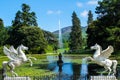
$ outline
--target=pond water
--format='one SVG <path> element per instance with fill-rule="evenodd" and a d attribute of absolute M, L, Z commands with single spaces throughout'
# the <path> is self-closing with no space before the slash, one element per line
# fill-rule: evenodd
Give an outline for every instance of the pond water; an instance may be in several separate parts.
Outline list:
<path fill-rule="evenodd" d="M 59 66 L 57 62 L 59 61 L 58 57 L 56 56 L 48 56 L 47 58 L 49 62 L 48 69 L 58 74 L 66 75 L 70 77 L 75 77 L 76 79 L 75 80 L 80 78 L 80 76 L 81 78 L 83 73 L 84 75 L 85 76 L 89 78 L 89 75 L 102 75 L 100 74 L 102 70 L 103 72 L 104 70 L 104 68 L 94 63 L 95 64 L 88 64 L 90 65 L 85 64 L 81 64 L 83 65 L 79 64 L 71 63 L 72 58 L 70 57 L 64 57 L 62 58 L 63 62 L 62 66 Z M 117 71 L 117 75 L 116 75 L 119 79 L 120 75 L 120 66 L 119 68 L 120 65 L 118 65 Z M 85 78 L 83 79 L 81 80 L 88 80 Z M 107 75 L 107 73 L 103 74 L 106 75 Z"/>
<path fill-rule="evenodd" d="M 80 78 L 80 75 L 81 71 L 80 73 L 81 69 L 81 65 L 79 64 L 71 63 L 71 59 L 68 57 L 63 57 L 62 61 L 64 62 L 60 65 L 59 66 L 59 62 L 58 64 L 59 60 L 58 57 L 52 56 L 48 56 L 47 58 L 49 62 L 48 69 L 55 72 L 57 74 L 63 75 L 61 76 L 63 77 L 62 80 L 64 77 L 68 77 L 66 78 L 69 80 L 68 78 L 72 78 L 75 79 L 75 80 Z"/>

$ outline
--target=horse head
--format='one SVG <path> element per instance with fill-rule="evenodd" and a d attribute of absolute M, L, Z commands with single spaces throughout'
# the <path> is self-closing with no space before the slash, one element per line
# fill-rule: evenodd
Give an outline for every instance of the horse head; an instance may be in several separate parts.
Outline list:
<path fill-rule="evenodd" d="M 22 44 L 20 46 L 21 50 L 28 50 L 28 47 L 27 47 Z"/>
<path fill-rule="evenodd" d="M 102 50 L 101 46 L 96 43 L 94 46 L 91 46 L 91 50 L 96 50 L 93 56 L 95 58 L 99 56 L 101 54 Z"/>
<path fill-rule="evenodd" d="M 96 43 L 94 46 L 91 46 L 91 50 L 96 50 L 100 49 L 102 52 L 102 50 L 101 46 Z"/>
<path fill-rule="evenodd" d="M 28 50 L 28 47 L 27 47 L 22 44 L 20 46 L 19 45 L 17 49 L 19 57 L 20 57 L 24 60 L 22 61 L 27 61 L 27 58 L 23 50 Z"/>

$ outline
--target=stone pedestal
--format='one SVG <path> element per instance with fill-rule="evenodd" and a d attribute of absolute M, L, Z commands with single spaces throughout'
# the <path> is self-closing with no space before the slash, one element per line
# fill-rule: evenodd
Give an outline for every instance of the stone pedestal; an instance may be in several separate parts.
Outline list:
<path fill-rule="evenodd" d="M 90 80 L 117 80 L 115 76 L 90 76 Z"/>
<path fill-rule="evenodd" d="M 4 80 L 31 80 L 30 77 L 5 77 Z"/>

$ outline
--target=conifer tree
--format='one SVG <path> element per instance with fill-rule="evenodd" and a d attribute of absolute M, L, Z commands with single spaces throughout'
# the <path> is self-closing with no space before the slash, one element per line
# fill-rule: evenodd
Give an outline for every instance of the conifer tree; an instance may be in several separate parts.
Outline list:
<path fill-rule="evenodd" d="M 4 26 L 4 23 L 2 19 L 0 17 L 0 46 L 3 46 L 6 42 L 7 38 L 8 40 L 8 35 L 7 30 Z"/>
<path fill-rule="evenodd" d="M 72 26 L 69 40 L 69 44 L 70 50 L 74 51 L 77 50 L 81 49 L 82 47 L 82 35 L 81 28 L 80 21 L 75 12 L 73 12 L 72 17 Z"/>
<path fill-rule="evenodd" d="M 87 42 L 87 46 L 89 47 L 96 43 L 97 43 L 102 46 L 103 49 L 107 48 L 110 44 L 111 45 L 113 46 L 115 51 L 119 51 L 120 49 L 120 9 L 119 11 L 120 5 L 120 0 L 103 0 L 98 2 L 98 6 L 96 7 L 96 11 L 95 11 L 97 14 L 98 15 L 97 20 L 94 21 L 88 26 L 87 31 L 88 37 Z"/>
<path fill-rule="evenodd" d="M 89 25 L 93 20 L 93 15 L 91 10 L 89 10 L 88 15 L 88 19 L 87 24 Z"/>

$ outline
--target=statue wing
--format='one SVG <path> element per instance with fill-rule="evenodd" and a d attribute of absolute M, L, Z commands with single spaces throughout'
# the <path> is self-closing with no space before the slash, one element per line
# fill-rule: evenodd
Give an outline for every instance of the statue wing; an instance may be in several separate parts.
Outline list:
<path fill-rule="evenodd" d="M 15 56 L 18 56 L 13 53 L 11 52 L 13 51 L 9 50 L 6 46 L 4 46 L 3 51 L 6 56 L 11 60 L 13 60 L 17 59 L 17 57 Z"/>
<path fill-rule="evenodd" d="M 110 57 L 111 56 L 111 52 L 112 54 L 114 50 L 113 46 L 109 45 L 111 46 L 107 46 L 109 47 L 101 52 L 101 54 L 97 57 L 104 59 L 106 59 Z"/>
<path fill-rule="evenodd" d="M 15 50 L 14 46 L 11 46 L 9 49 L 11 52 L 17 55 L 18 55 L 18 53 L 16 49 Z"/>

